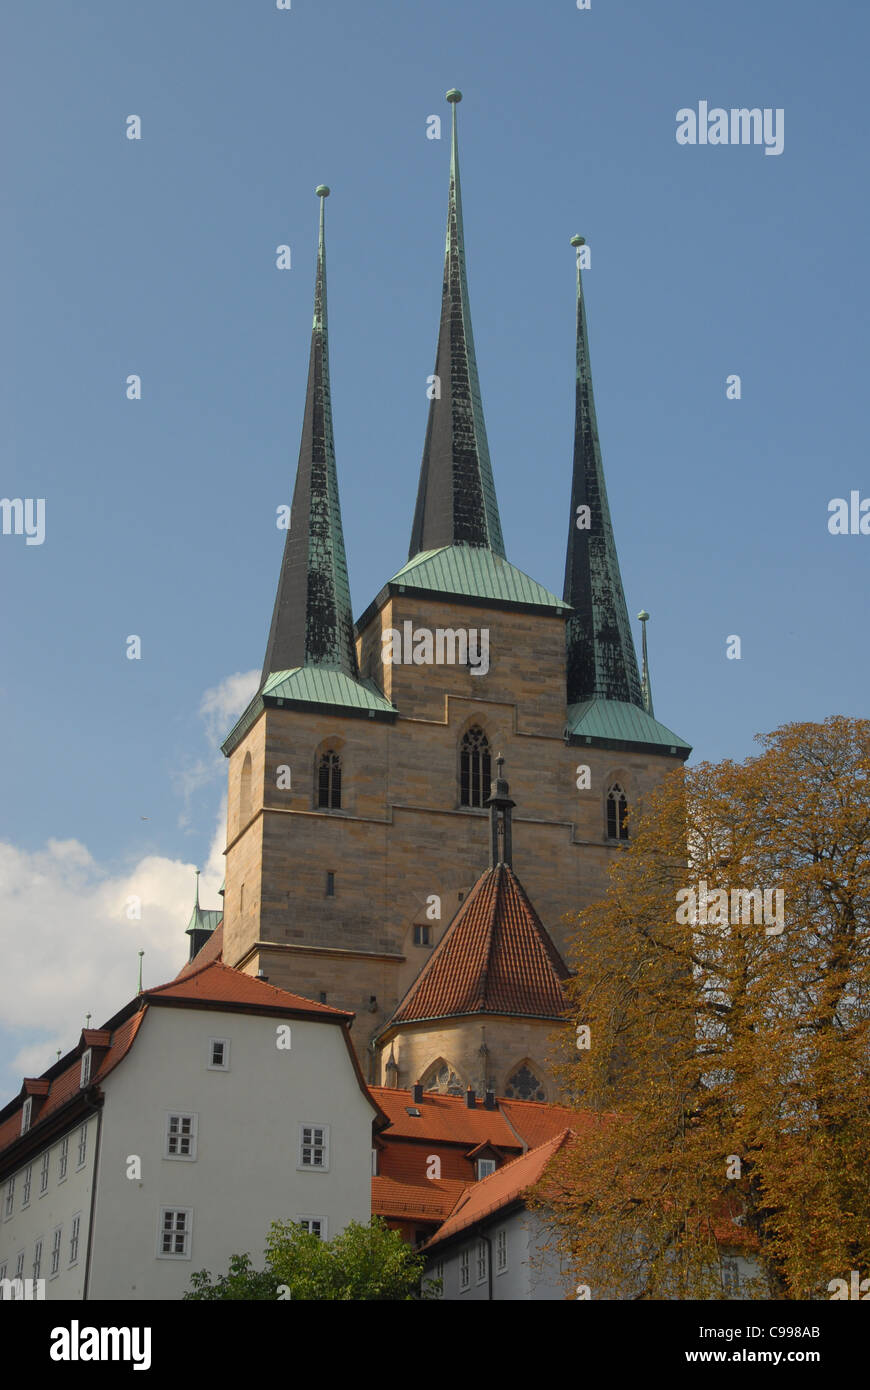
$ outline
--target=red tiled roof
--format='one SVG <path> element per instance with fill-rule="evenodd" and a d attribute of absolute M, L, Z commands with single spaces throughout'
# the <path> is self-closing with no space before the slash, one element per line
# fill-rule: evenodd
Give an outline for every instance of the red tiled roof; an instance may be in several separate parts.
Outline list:
<path fill-rule="evenodd" d="M 217 962 L 207 962 L 166 984 L 144 991 L 145 998 L 159 1004 L 163 1000 L 177 1000 L 245 1005 L 268 1009 L 284 1009 L 336 1019 L 347 1020 L 353 1016 L 349 1013 L 302 997 Z"/>
<path fill-rule="evenodd" d="M 501 864 L 482 874 L 391 1019 L 390 1025 L 450 1016 L 483 1013 L 555 1018 L 563 1017 L 566 1006 L 562 985 L 570 973 L 511 867 Z"/>
<path fill-rule="evenodd" d="M 422 1139 L 428 1142 L 443 1142 L 466 1145 L 469 1149 L 486 1140 L 502 1148 L 519 1149 L 522 1145 L 499 1110 L 488 1110 L 479 1103 L 472 1109 L 467 1106 L 464 1098 L 425 1092 L 423 1102 L 415 1103 L 411 1091 L 370 1085 L 369 1089 L 392 1123 L 381 1135 L 381 1139 Z M 420 1118 L 407 1115 L 407 1108 L 420 1109 Z"/>
<path fill-rule="evenodd" d="M 446 1221 L 426 1244 L 424 1248 L 428 1251 L 438 1244 L 523 1196 L 525 1192 L 537 1183 L 549 1162 L 571 1137 L 571 1130 L 566 1128 L 558 1134 L 502 1167 L 488 1177 L 468 1185 Z"/>
<path fill-rule="evenodd" d="M 48 1094 L 40 1109 L 34 1129 L 79 1092 L 81 1071 L 81 1053 L 77 1051 L 70 1055 L 73 1061 L 49 1081 Z M 118 1026 L 111 1035 L 111 1043 L 99 1067 L 90 1079 L 90 1085 L 98 1084 L 118 1065 L 128 1051 L 144 1018 L 146 1010 L 140 1009 Z M 20 1105 L 0 1124 L 0 1152 L 20 1136 Z"/>
<path fill-rule="evenodd" d="M 468 1183 L 465 1179 L 443 1179 L 428 1181 L 424 1184 L 416 1182 L 406 1182 L 390 1176 L 372 1177 L 372 1214 L 399 1220 L 412 1220 L 416 1217 L 431 1221 L 443 1221 L 453 1209 Z"/>
<path fill-rule="evenodd" d="M 596 1121 L 592 1112 L 576 1110 L 566 1106 L 530 1101 L 499 1099 L 498 1104 L 510 1124 L 529 1148 L 533 1148 L 568 1128 L 580 1132 Z"/>
<path fill-rule="evenodd" d="M 222 960 L 223 932 L 223 919 L 211 934 L 195 956 L 184 965 L 175 978 L 181 979 L 192 973 L 203 965 Z"/>

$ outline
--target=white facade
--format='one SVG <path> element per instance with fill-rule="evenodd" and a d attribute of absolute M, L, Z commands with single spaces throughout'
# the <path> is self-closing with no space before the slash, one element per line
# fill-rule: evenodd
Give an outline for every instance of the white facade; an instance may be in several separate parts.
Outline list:
<path fill-rule="evenodd" d="M 40 1157 L 15 1172 L 10 1218 L 5 1219 L 8 1182 L 0 1191 L 0 1276 L 16 1277 L 19 1252 L 24 1251 L 23 1277 L 32 1277 L 36 1242 L 43 1241 L 40 1273 L 48 1299 L 175 1300 L 189 1288 L 191 1273 L 206 1268 L 215 1276 L 226 1273 L 233 1253 L 250 1253 L 254 1268 L 263 1268 L 265 1243 L 271 1222 L 280 1219 L 319 1221 L 322 1236 L 332 1238 L 351 1220 L 370 1220 L 371 1124 L 376 1110 L 359 1085 L 340 1024 L 227 1009 L 150 1004 L 128 1054 L 99 1084 L 105 1098 L 102 1110 L 88 1120 L 84 1164 L 77 1167 L 80 1124 L 68 1135 L 67 1176 L 59 1181 L 61 1140 L 50 1146 L 48 1190 L 40 1197 Z M 56 1229 L 61 1230 L 59 1272 L 49 1276 Z M 70 1263 L 70 1241 L 76 1214 L 79 1218 L 77 1258 Z M 25 1168 L 31 1167 L 30 1203 L 22 1205 Z M 92 1234 L 89 1227 L 96 1164 Z M 87 1286 L 85 1280 L 89 1233 L 91 1237 Z"/>
<path fill-rule="evenodd" d="M 544 1229 L 538 1216 L 523 1209 L 508 1209 L 483 1223 L 477 1223 L 465 1234 L 447 1242 L 442 1250 L 434 1249 L 426 1265 L 424 1280 L 438 1278 L 442 1280 L 442 1298 L 446 1300 L 539 1301 L 564 1300 L 573 1292 L 570 1277 L 562 1268 L 559 1257 L 551 1253 L 542 1254 L 540 1248 L 544 1241 Z"/>
<path fill-rule="evenodd" d="M 0 1279 L 34 1278 L 34 1262 L 41 1242 L 38 1277 L 45 1280 L 45 1299 L 77 1300 L 83 1298 L 98 1118 L 93 1115 L 77 1124 L 19 1168 L 0 1188 Z"/>

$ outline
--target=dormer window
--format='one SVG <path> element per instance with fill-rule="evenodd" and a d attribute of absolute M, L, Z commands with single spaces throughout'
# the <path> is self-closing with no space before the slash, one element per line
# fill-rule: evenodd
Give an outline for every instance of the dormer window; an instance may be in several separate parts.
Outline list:
<path fill-rule="evenodd" d="M 88 1048 L 83 1054 L 81 1060 L 80 1083 L 80 1089 L 86 1087 L 89 1083 L 91 1075 L 92 1057 L 92 1049 Z"/>
<path fill-rule="evenodd" d="M 496 1170 L 496 1163 L 495 1159 L 487 1158 L 479 1158 L 476 1162 L 477 1181 L 481 1180 L 493 1174 Z"/>
<path fill-rule="evenodd" d="M 21 1125 L 20 1134 L 25 1134 L 29 1129 L 31 1125 L 32 1105 L 32 1097 L 27 1097 L 23 1104 L 21 1116 Z"/>

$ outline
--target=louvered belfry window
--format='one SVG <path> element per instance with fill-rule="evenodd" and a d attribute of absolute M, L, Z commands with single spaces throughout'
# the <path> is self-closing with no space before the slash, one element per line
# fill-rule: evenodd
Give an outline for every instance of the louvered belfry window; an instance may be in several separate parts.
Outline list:
<path fill-rule="evenodd" d="M 341 760 L 338 754 L 331 750 L 327 750 L 321 755 L 319 767 L 318 796 L 318 808 L 341 809 Z"/>
<path fill-rule="evenodd" d="M 491 759 L 488 741 L 484 731 L 478 726 L 473 726 L 463 736 L 460 753 L 460 805 L 471 807 L 482 807 L 490 792 L 491 772 Z"/>

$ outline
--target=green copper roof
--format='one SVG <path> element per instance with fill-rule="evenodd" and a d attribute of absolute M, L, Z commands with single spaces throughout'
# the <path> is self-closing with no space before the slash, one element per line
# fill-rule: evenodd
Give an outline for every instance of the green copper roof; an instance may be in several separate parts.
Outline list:
<path fill-rule="evenodd" d="M 394 714 L 396 709 L 378 690 L 371 680 L 353 680 L 339 670 L 321 668 L 304 667 L 273 674 L 263 687 L 262 696 L 291 703 L 317 704 Z"/>
<path fill-rule="evenodd" d="M 261 683 L 265 683 L 271 673 L 305 665 L 337 667 L 353 679 L 357 674 L 350 595 L 336 472 L 329 375 L 324 217 L 324 204 L 329 190 L 321 184 L 317 192 L 321 200 L 313 324 L 308 381 L 301 442 L 292 507 Z"/>
<path fill-rule="evenodd" d="M 567 626 L 567 695 L 569 704 L 594 698 L 644 705 L 609 510 L 594 402 L 579 254 L 580 237 L 571 239 L 577 247 L 575 440 L 564 592 L 564 598 L 575 610 Z M 578 507 L 589 507 L 589 528 L 578 528 Z"/>
<path fill-rule="evenodd" d="M 266 706 L 285 706 L 302 708 L 321 707 L 340 713 L 365 717 L 394 717 L 398 711 L 378 690 L 374 682 L 368 678 L 356 681 L 337 669 L 307 666 L 273 673 L 253 699 L 221 746 L 225 755 L 229 756 Z"/>
<path fill-rule="evenodd" d="M 197 905 L 193 910 L 186 932 L 190 933 L 197 929 L 212 931 L 219 925 L 224 915 L 223 910 L 202 909 Z"/>
<path fill-rule="evenodd" d="M 675 756 L 686 758 L 692 747 L 641 708 L 629 702 L 601 699 L 595 699 L 570 705 L 567 714 L 566 734 L 573 741 L 581 744 L 587 741 L 608 745 L 619 744 L 639 745 L 655 751 L 673 752 Z"/>
<path fill-rule="evenodd" d="M 457 139 L 457 104 L 462 95 L 453 89 L 447 94 L 452 106 L 451 159 L 441 317 L 435 367 L 436 384 L 431 397 L 409 556 L 459 542 L 488 547 L 503 557 L 504 547 L 489 454 L 472 331 L 466 271 Z"/>
<path fill-rule="evenodd" d="M 390 585 L 448 596 L 459 596 L 536 606 L 566 611 L 566 603 L 492 550 L 470 545 L 454 545 L 420 553 L 407 563 L 390 581 Z"/>

